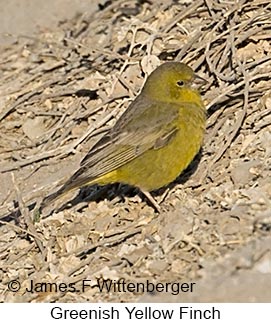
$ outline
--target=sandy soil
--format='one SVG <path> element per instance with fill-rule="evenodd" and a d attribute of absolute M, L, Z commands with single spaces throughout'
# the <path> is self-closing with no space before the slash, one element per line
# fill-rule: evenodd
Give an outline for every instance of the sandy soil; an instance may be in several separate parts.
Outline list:
<path fill-rule="evenodd" d="M 8 1 L 0 0 L 0 45 L 11 43 L 18 36 L 32 37 L 36 35 L 40 32 L 44 32 L 50 30 L 54 30 L 60 21 L 71 19 L 75 14 L 79 14 L 85 12 L 94 12 L 98 8 L 98 3 L 104 1 L 91 0 L 93 1 L 85 0 L 55 0 L 57 1 L 50 0 L 46 1 L 36 0 L 14 0 Z"/>

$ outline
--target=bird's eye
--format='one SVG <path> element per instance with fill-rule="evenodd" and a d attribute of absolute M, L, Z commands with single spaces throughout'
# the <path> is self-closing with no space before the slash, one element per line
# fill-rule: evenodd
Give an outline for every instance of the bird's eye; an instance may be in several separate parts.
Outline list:
<path fill-rule="evenodd" d="M 184 85 L 184 81 L 180 80 L 177 82 L 177 84 L 179 87 L 183 87 Z"/>

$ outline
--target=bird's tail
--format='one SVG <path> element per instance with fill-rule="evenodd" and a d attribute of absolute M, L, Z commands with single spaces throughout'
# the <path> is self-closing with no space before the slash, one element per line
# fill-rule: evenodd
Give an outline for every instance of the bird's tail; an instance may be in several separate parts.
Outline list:
<path fill-rule="evenodd" d="M 42 210 L 45 206 L 46 207 L 52 203 L 59 198 L 63 196 L 70 191 L 76 189 L 75 187 L 73 188 L 68 188 L 66 183 L 60 189 L 55 192 L 51 194 L 46 196 L 42 201 L 40 206 Z"/>
<path fill-rule="evenodd" d="M 56 200 L 63 196 L 69 192 L 74 190 L 78 188 L 79 187 L 84 186 L 81 179 L 76 176 L 77 174 L 76 172 L 70 179 L 55 192 L 46 196 L 41 203 L 41 209 L 49 205 Z"/>
<path fill-rule="evenodd" d="M 67 193 L 76 189 L 82 187 L 95 184 L 97 180 L 93 179 L 91 181 L 88 177 L 84 176 L 84 174 L 80 168 L 61 188 L 60 186 L 60 189 L 53 193 L 45 197 L 42 201 L 40 207 L 41 209 L 47 206 L 59 198 L 63 196 Z"/>

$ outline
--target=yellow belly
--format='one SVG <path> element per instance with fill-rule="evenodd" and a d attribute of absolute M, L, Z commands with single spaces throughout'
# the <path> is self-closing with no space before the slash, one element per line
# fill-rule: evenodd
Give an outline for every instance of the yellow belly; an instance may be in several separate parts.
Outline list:
<path fill-rule="evenodd" d="M 175 180 L 178 176 L 191 162 L 199 150 L 202 142 L 204 130 L 204 124 L 198 123 L 180 130 L 174 138 L 165 146 L 159 149 L 152 149 L 144 153 L 128 163 L 117 169 L 97 179 L 95 182 L 102 185 L 117 182 L 119 182 L 135 186 L 147 191 L 151 191 L 164 186 Z"/>

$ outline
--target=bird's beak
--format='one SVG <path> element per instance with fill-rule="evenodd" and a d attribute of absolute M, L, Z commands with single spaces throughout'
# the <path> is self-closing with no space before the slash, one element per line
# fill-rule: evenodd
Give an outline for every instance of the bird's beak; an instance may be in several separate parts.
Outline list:
<path fill-rule="evenodd" d="M 208 81 L 205 79 L 196 74 L 195 73 L 194 78 L 192 82 L 192 88 L 199 90 L 205 85 L 208 84 Z"/>

